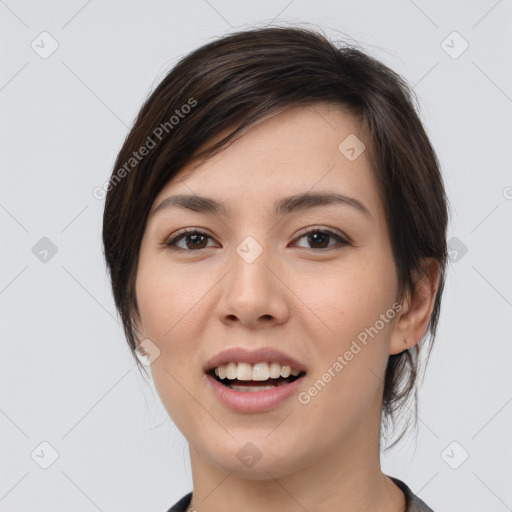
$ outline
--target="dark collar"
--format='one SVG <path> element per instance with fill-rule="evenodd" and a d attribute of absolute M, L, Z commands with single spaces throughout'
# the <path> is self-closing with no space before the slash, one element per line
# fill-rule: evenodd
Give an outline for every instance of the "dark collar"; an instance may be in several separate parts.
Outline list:
<path fill-rule="evenodd" d="M 431 508 L 426 505 L 420 498 L 416 496 L 404 482 L 396 478 L 387 475 L 402 491 L 404 494 L 406 502 L 406 508 L 405 512 L 434 512 Z M 173 505 L 167 512 L 186 512 L 186 510 L 190 504 L 192 499 L 192 492 L 190 492 Z"/>

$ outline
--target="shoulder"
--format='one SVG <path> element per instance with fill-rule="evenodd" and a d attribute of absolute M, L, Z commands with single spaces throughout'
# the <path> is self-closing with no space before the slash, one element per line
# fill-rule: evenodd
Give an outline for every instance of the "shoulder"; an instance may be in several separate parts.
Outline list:
<path fill-rule="evenodd" d="M 190 492 L 173 505 L 167 512 L 186 512 L 186 510 L 190 504 L 192 496 L 192 492 Z"/>
<path fill-rule="evenodd" d="M 401 489 L 405 496 L 406 502 L 406 512 L 434 512 L 428 505 L 412 492 L 410 488 L 402 481 L 396 478 L 389 476 L 390 479 Z"/>
<path fill-rule="evenodd" d="M 429 506 L 416 495 L 411 490 L 404 482 L 396 478 L 390 476 L 391 480 L 401 489 L 405 496 L 406 502 L 406 512 L 434 512 Z M 167 512 L 186 512 L 186 510 L 190 504 L 192 496 L 192 492 L 190 492 L 173 505 Z"/>

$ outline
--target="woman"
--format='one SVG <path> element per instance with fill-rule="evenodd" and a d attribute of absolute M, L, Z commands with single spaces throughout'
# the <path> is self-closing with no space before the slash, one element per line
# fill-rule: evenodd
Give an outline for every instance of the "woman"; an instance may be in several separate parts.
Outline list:
<path fill-rule="evenodd" d="M 396 73 L 353 46 L 337 47 L 322 34 L 303 28 L 268 27 L 231 34 L 195 50 L 176 65 L 145 102 L 118 156 L 108 187 L 104 214 L 103 241 L 115 299 L 129 343 L 141 368 L 147 365 L 166 410 L 189 444 L 194 489 L 169 510 L 219 512 L 235 508 L 244 511 L 432 511 L 404 482 L 384 474 L 380 466 L 381 441 L 415 395 L 420 353 L 432 349 L 445 279 L 447 202 L 437 159 L 413 105 L 413 93 Z"/>

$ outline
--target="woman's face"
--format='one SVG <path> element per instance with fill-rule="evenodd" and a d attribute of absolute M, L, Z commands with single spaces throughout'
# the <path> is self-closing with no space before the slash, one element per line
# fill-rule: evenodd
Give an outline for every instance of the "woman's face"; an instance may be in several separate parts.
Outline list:
<path fill-rule="evenodd" d="M 144 339 L 149 339 L 157 356 L 150 366 L 155 385 L 169 415 L 188 440 L 193 464 L 203 464 L 256 479 L 282 476 L 327 460 L 332 453 L 354 454 L 377 448 L 384 374 L 389 355 L 403 350 L 403 340 L 395 331 L 397 280 L 384 212 L 363 144 L 368 143 L 355 121 L 345 113 L 324 103 L 308 107 L 294 108 L 266 120 L 199 168 L 184 167 L 160 192 L 153 205 L 141 246 L 136 292 L 141 318 L 138 327 Z M 206 373 L 210 359 L 226 349 L 243 349 L 248 352 L 270 347 L 297 361 L 302 376 L 294 383 L 264 391 L 232 391 Z M 172 204 L 153 212 L 164 199 L 179 195 L 191 196 L 189 207 Z M 335 193 L 350 199 L 326 202 L 312 197 Z M 199 196 L 224 205 L 218 212 L 198 201 Z M 265 377 L 265 365 L 257 365 L 251 378 Z M 247 365 L 230 365 L 230 371 L 243 371 L 236 376 L 244 378 Z M 235 363 L 245 359 L 235 352 L 227 358 Z M 312 195 L 310 199 L 283 201 L 304 194 Z M 185 228 L 191 232 L 167 246 Z M 284 361 L 273 353 L 274 369 Z"/>

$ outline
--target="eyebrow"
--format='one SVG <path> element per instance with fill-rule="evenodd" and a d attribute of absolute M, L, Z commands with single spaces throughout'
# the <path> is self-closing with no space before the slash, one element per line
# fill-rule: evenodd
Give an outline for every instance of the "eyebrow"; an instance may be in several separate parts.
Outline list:
<path fill-rule="evenodd" d="M 340 194 L 331 192 L 314 193 L 308 192 L 285 197 L 279 200 L 274 204 L 274 213 L 277 215 L 283 215 L 316 207 L 335 204 L 349 206 L 353 207 L 367 216 L 371 219 L 372 217 L 368 209 L 365 205 L 355 198 Z M 162 211 L 169 208 L 179 208 L 191 210 L 201 213 L 211 213 L 220 216 L 225 216 L 229 215 L 229 208 L 223 203 L 207 197 L 195 195 L 174 195 L 166 198 L 155 208 L 151 214 L 153 216 Z"/>

